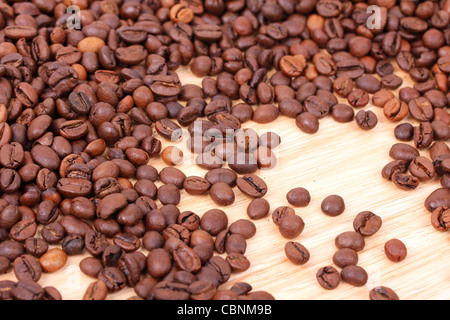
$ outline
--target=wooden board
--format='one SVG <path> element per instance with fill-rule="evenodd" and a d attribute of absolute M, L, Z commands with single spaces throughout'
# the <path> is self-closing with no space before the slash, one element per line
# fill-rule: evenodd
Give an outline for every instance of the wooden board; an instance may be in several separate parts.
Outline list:
<path fill-rule="evenodd" d="M 298 299 L 368 299 L 370 289 L 378 285 L 388 286 L 395 290 L 401 299 L 450 299 L 450 232 L 439 232 L 430 225 L 430 215 L 423 206 L 424 199 L 440 185 L 438 179 L 420 185 L 418 189 L 410 192 L 402 191 L 381 177 L 380 172 L 384 165 L 391 160 L 388 154 L 390 148 L 396 141 L 393 135 L 394 124 L 384 117 L 382 110 L 369 104 L 365 109 L 371 109 L 378 115 L 379 124 L 371 131 L 363 131 L 353 122 L 345 124 L 335 123 L 330 116 L 320 121 L 320 131 L 314 135 L 306 135 L 295 126 L 295 120 L 282 116 L 271 124 L 259 125 L 252 122 L 244 124 L 244 128 L 250 126 L 259 133 L 270 131 L 278 133 L 283 139 L 278 151 L 279 163 L 276 168 L 256 172 L 267 182 L 269 190 L 265 198 L 271 203 L 271 209 L 288 204 L 285 197 L 287 192 L 294 187 L 305 187 L 311 192 L 312 200 L 308 207 L 295 210 L 306 223 L 303 233 L 296 239 L 310 250 L 311 257 L 308 263 L 302 266 L 296 266 L 289 262 L 284 253 L 284 245 L 288 240 L 280 235 L 270 216 L 254 222 L 257 228 L 256 236 L 248 240 L 246 254 L 252 265 L 247 271 L 233 275 L 224 288 L 238 281 L 245 281 L 251 284 L 255 290 L 267 290 L 277 299 L 291 300 Z M 352 223 L 356 214 L 367 209 L 383 218 L 383 225 L 379 232 L 367 238 L 364 250 L 359 253 L 359 264 L 369 273 L 368 283 L 362 287 L 354 287 L 343 282 L 334 290 L 328 291 L 319 286 L 314 275 L 321 266 L 332 265 L 332 257 L 336 249 L 333 239 L 342 232 L 353 230 Z M 52 274 L 44 274 L 39 282 L 43 286 L 54 286 L 61 292 L 64 299 L 81 299 L 86 289 L 93 279 L 81 273 L 78 266 L 80 260 L 87 255 L 69 257 L 66 267 Z M 183 190 L 180 211 L 191 210 L 199 215 L 216 206 L 208 196 L 190 196 Z M 403 262 L 395 263 L 388 260 L 383 251 L 384 243 L 393 238 L 401 239 L 408 248 L 408 256 Z M 337 194 L 345 198 L 346 211 L 338 217 L 325 216 L 320 209 L 321 201 L 330 194 Z M 236 200 L 232 206 L 220 208 L 228 214 L 230 223 L 238 219 L 247 218 L 246 209 L 250 199 L 235 188 Z M 200 85 L 201 80 L 190 74 L 188 68 L 178 71 L 183 84 L 191 83 Z M 188 175 L 203 175 L 207 172 L 192 164 L 183 164 L 178 167 Z M 126 299 L 135 295 L 133 288 L 125 288 L 119 292 L 109 295 L 107 299 Z M 160 159 L 149 161 L 160 171 L 165 166 Z M 0 280 L 9 279 L 15 280 L 14 273 L 0 276 Z M 404 76 L 404 86 L 409 83 L 409 76 Z M 428 156 L 426 149 L 422 154 Z"/>

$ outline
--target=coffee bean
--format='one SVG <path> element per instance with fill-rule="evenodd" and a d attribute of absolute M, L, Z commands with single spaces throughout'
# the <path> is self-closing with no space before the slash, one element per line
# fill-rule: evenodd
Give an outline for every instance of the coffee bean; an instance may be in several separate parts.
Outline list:
<path fill-rule="evenodd" d="M 358 254 L 353 250 L 349 248 L 345 248 L 338 250 L 333 256 L 333 263 L 337 265 L 338 267 L 343 268 L 344 268 L 351 265 L 356 265 L 358 261 Z"/>
<path fill-rule="evenodd" d="M 107 296 L 108 292 L 108 289 L 106 285 L 103 281 L 98 280 L 96 281 L 91 283 L 86 290 L 86 291 L 83 296 L 83 300 L 105 300 Z"/>
<path fill-rule="evenodd" d="M 257 198 L 253 200 L 252 200 L 248 206 L 247 209 L 247 215 L 252 219 L 261 219 L 268 215 L 270 210 L 270 206 L 269 202 L 265 199 L 261 198 Z"/>
<path fill-rule="evenodd" d="M 368 277 L 367 273 L 362 267 L 355 265 L 351 265 L 344 267 L 341 272 L 341 277 L 343 281 L 357 287 L 361 287 L 367 283 Z"/>
<path fill-rule="evenodd" d="M 12 285 L 10 293 L 13 298 L 19 300 L 41 300 L 44 295 L 44 290 L 40 285 L 35 282 L 31 280 L 20 280 L 13 285 Z"/>
<path fill-rule="evenodd" d="M 441 231 L 445 231 L 449 229 L 450 227 L 450 222 L 449 218 L 450 216 L 450 212 L 447 207 L 438 207 L 432 212 L 431 217 L 431 223 L 434 228 Z"/>
<path fill-rule="evenodd" d="M 427 181 L 435 177 L 435 168 L 433 164 L 429 159 L 425 157 L 419 156 L 412 161 L 409 167 L 409 169 L 412 175 L 413 175 L 421 181 Z"/>
<path fill-rule="evenodd" d="M 347 231 L 338 235 L 335 239 L 335 244 L 338 249 L 349 248 L 357 252 L 361 251 L 364 247 L 365 245 L 365 241 L 363 236 L 356 232 L 352 231 Z"/>
<path fill-rule="evenodd" d="M 404 160 L 410 162 L 420 155 L 418 150 L 412 146 L 409 145 L 404 143 L 397 143 L 392 146 L 389 152 L 389 155 L 396 160 Z"/>
<path fill-rule="evenodd" d="M 334 289 L 338 286 L 340 282 L 340 277 L 341 279 L 339 272 L 335 268 L 331 266 L 326 266 L 328 267 L 324 267 L 320 268 L 316 274 L 316 278 L 319 284 L 325 289 L 330 290 Z"/>
<path fill-rule="evenodd" d="M 310 193 L 304 188 L 299 187 L 291 190 L 287 193 L 286 197 L 288 202 L 292 205 L 298 207 L 306 207 L 310 203 L 311 199 Z"/>
<path fill-rule="evenodd" d="M 308 262 L 310 257 L 310 253 L 309 252 L 304 246 L 297 242 L 290 241 L 286 243 L 285 248 L 285 253 L 288 259 L 293 263 L 297 265 L 302 265 Z"/>
<path fill-rule="evenodd" d="M 154 286 L 153 290 L 155 299 L 160 300 L 185 300 L 189 299 L 190 295 L 189 288 L 187 285 L 179 283 L 166 281 L 161 281 Z"/>
<path fill-rule="evenodd" d="M 332 216 L 337 216 L 341 214 L 342 214 L 345 209 L 345 205 L 344 201 L 341 196 L 336 195 L 332 195 L 327 197 L 322 201 L 321 207 L 322 211 L 323 212 L 327 215 Z"/>
<path fill-rule="evenodd" d="M 43 271 L 49 273 L 55 272 L 59 270 L 63 267 L 64 267 L 67 261 L 67 257 L 66 253 L 62 250 L 58 248 L 52 248 L 39 258 L 39 262 L 41 266 Z"/>
<path fill-rule="evenodd" d="M 372 289 L 371 289 L 369 294 L 370 300 L 399 300 L 399 298 L 397 294 L 391 289 L 387 287 L 381 286 L 379 286 Z"/>
<path fill-rule="evenodd" d="M 364 130 L 368 130 L 372 129 L 377 125 L 378 121 L 378 119 L 375 113 L 369 110 L 367 111 L 363 110 L 360 110 L 356 115 L 355 117 L 356 123 L 360 128 Z"/>
<path fill-rule="evenodd" d="M 304 132 L 308 134 L 312 134 L 316 133 L 319 129 L 319 122 L 316 116 L 308 112 L 304 112 L 300 114 L 299 114 L 296 119 L 296 125 Z"/>
<path fill-rule="evenodd" d="M 368 211 L 364 211 L 359 213 L 358 213 L 354 219 L 353 224 L 354 230 L 360 234 L 365 237 L 370 236 L 376 233 L 381 227 L 382 223 L 382 219 L 378 216 L 372 212 Z"/>
<path fill-rule="evenodd" d="M 385 254 L 390 261 L 394 262 L 398 262 L 402 261 L 406 258 L 407 254 L 407 249 L 403 242 L 401 240 L 395 239 L 391 239 L 385 243 L 384 248 Z"/>
<path fill-rule="evenodd" d="M 281 235 L 286 238 L 291 239 L 296 237 L 301 234 L 303 230 L 305 225 L 301 217 L 295 214 L 289 214 L 282 216 L 279 220 L 279 222 L 278 227 Z"/>
<path fill-rule="evenodd" d="M 35 257 L 28 254 L 25 254 L 15 259 L 13 265 L 15 274 L 18 280 L 26 280 L 31 281 L 38 282 L 42 274 L 42 269 L 38 259 Z"/>
<path fill-rule="evenodd" d="M 241 177 L 236 180 L 236 183 L 240 191 L 249 196 L 253 198 L 260 198 L 264 196 L 267 192 L 267 186 L 265 182 L 260 178 L 257 176 L 253 174 L 248 174 Z"/>
<path fill-rule="evenodd" d="M 300 54 L 301 55 L 289 56 L 284 56 L 280 61 L 280 67 L 283 72 L 287 75 L 292 77 L 296 77 L 301 75 L 303 71 L 306 66 L 306 60 L 304 56 Z"/>

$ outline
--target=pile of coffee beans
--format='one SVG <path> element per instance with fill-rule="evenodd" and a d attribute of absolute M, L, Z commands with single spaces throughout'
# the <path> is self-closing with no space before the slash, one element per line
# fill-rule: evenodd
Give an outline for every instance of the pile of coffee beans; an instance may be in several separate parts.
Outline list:
<path fill-rule="evenodd" d="M 398 122 L 409 117 L 412 123 L 400 123 L 394 134 L 399 141 L 389 150 L 392 161 L 382 169 L 382 176 L 402 189 L 411 190 L 439 175 L 442 187 L 429 196 L 424 205 L 431 213 L 431 225 L 442 231 L 450 229 L 450 150 L 445 141 L 450 138 L 450 117 L 447 111 L 450 64 L 450 1 L 372 0 L 368 1 L 310 0 L 232 0 L 33 0 L 28 2 L 0 0 L 0 274 L 13 270 L 18 281 L 0 281 L 0 299 L 62 299 L 58 289 L 37 284 L 42 274 L 61 270 L 70 255 L 90 253 L 80 264 L 82 272 L 96 279 L 85 292 L 84 299 L 102 299 L 128 285 L 141 299 L 274 299 L 268 292 L 254 291 L 249 283 L 235 283 L 228 291 L 220 288 L 234 272 L 246 271 L 251 265 L 246 256 L 246 241 L 257 232 L 250 220 L 239 220 L 229 224 L 226 212 L 215 208 L 199 215 L 190 211 L 180 212 L 181 189 L 191 196 L 208 194 L 219 207 L 235 203 L 234 186 L 251 199 L 246 212 L 250 219 L 262 219 L 270 213 L 270 204 L 264 198 L 269 187 L 255 172 L 277 166 L 276 150 L 282 138 L 270 131 L 259 136 L 251 127 L 243 128 L 244 123 L 268 124 L 281 116 L 292 118 L 304 134 L 318 133 L 320 120 L 330 115 L 338 123 L 354 122 L 363 130 L 371 130 L 379 123 L 375 112 L 362 109 L 370 103 L 382 109 L 388 121 Z M 338 250 L 332 260 L 342 271 L 328 265 L 317 272 L 318 283 L 328 290 L 336 287 L 341 280 L 357 286 L 365 285 L 368 275 L 358 264 L 357 252 L 364 248 L 364 238 L 374 234 L 381 226 L 381 219 L 369 211 L 356 216 L 353 230 L 335 237 Z M 284 249 L 289 260 L 300 265 L 309 261 L 309 250 L 294 240 L 306 226 L 292 207 L 281 206 L 272 211 L 272 219 L 283 237 L 291 240 Z M 184 162 L 185 153 L 168 142 L 181 142 L 188 131 L 187 147 L 195 156 L 195 164 L 207 171 L 204 177 L 188 176 L 174 166 Z M 322 201 L 322 212 L 333 217 L 345 211 L 344 200 L 335 194 Z M 311 198 L 307 189 L 295 188 L 286 196 L 290 206 L 307 207 Z M 406 249 L 399 240 L 386 242 L 386 256 L 395 262 L 405 259 Z M 176 71 L 186 65 L 195 76 L 202 78 L 201 86 L 183 83 Z M 370 293 L 370 299 L 399 299 L 390 288 L 376 287 Z M 412 87 L 402 86 L 404 80 L 395 73 L 394 62 L 417 83 Z M 167 167 L 159 171 L 149 163 L 160 156 Z M 428 149 L 431 160 L 418 152 Z M 369 4 L 378 8 L 372 17 Z"/>

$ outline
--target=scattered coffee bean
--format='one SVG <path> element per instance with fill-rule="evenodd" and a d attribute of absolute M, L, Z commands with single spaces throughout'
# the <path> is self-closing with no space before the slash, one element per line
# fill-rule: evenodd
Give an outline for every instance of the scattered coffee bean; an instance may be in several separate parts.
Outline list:
<path fill-rule="evenodd" d="M 396 239 L 392 239 L 388 241 L 387 241 L 384 246 L 385 255 L 386 255 L 388 259 L 394 262 L 398 262 L 402 261 L 406 258 L 407 254 L 407 249 L 403 242 L 400 240 Z"/>

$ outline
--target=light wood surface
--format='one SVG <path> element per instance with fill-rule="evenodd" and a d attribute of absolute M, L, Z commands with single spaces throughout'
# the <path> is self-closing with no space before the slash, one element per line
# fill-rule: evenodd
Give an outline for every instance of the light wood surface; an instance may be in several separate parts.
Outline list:
<path fill-rule="evenodd" d="M 320 131 L 314 135 L 305 134 L 296 127 L 295 120 L 282 116 L 272 123 L 263 126 L 252 122 L 246 123 L 242 127 L 251 127 L 261 134 L 267 131 L 273 131 L 281 135 L 282 143 L 278 150 L 279 162 L 277 168 L 256 172 L 267 182 L 269 190 L 265 198 L 270 202 L 272 210 L 279 206 L 288 205 L 285 194 L 294 187 L 303 187 L 309 190 L 313 201 L 305 208 L 296 208 L 296 212 L 305 222 L 305 229 L 296 240 L 308 248 L 311 255 L 309 262 L 302 266 L 297 266 L 288 261 L 284 253 L 284 246 L 288 239 L 283 238 L 269 215 L 264 219 L 253 221 L 258 229 L 256 235 L 247 241 L 247 256 L 252 266 L 245 272 L 234 274 L 224 288 L 238 281 L 245 281 L 251 284 L 254 290 L 266 290 L 277 299 L 291 300 L 298 299 L 369 299 L 369 290 L 375 286 L 383 285 L 394 289 L 401 299 L 450 299 L 450 232 L 439 232 L 430 225 L 430 215 L 423 206 L 424 199 L 440 185 L 438 179 L 422 184 L 414 191 L 403 191 L 381 177 L 380 170 L 391 160 L 388 153 L 395 140 L 393 130 L 398 123 L 392 123 L 384 117 L 382 110 L 369 104 L 365 109 L 373 110 L 378 115 L 378 125 L 372 131 L 362 131 L 354 122 L 343 124 L 337 123 L 329 116 L 320 121 Z M 377 234 L 367 238 L 364 250 L 359 253 L 359 264 L 369 273 L 368 283 L 362 287 L 355 287 L 342 282 L 336 289 L 328 291 L 319 286 L 315 277 L 317 270 L 325 265 L 333 265 L 332 257 L 336 249 L 333 239 L 342 232 L 353 230 L 352 223 L 357 213 L 367 210 L 373 211 L 383 219 L 383 225 Z M 64 268 L 52 274 L 43 274 L 39 283 L 43 286 L 54 286 L 61 292 L 64 299 L 81 299 L 86 289 L 93 279 L 81 273 L 78 264 L 86 255 L 69 257 L 67 264 Z M 216 206 L 208 195 L 191 196 L 183 190 L 180 211 L 191 210 L 199 215 Z M 408 257 L 400 263 L 389 262 L 384 253 L 384 242 L 396 237 L 404 242 L 408 250 Z M 232 206 L 218 207 L 227 213 L 230 223 L 238 219 L 247 218 L 246 209 L 251 200 L 235 187 L 236 201 Z M 321 201 L 330 194 L 338 194 L 345 199 L 346 211 L 337 217 L 328 217 L 320 211 Z M 191 83 L 201 85 L 201 80 L 190 74 L 187 67 L 179 71 L 182 84 Z M 192 164 L 186 163 L 178 166 L 187 175 L 204 175 L 206 171 Z M 126 299 L 135 295 L 133 289 L 128 287 L 118 292 L 108 295 L 108 299 Z M 151 159 L 150 164 L 160 170 L 165 166 L 160 159 Z M 13 272 L 0 276 L 0 280 L 15 279 Z M 409 83 L 409 77 L 404 75 L 404 86 Z M 429 156 L 424 149 L 421 154 Z M 163 140 L 164 147 L 170 144 Z M 404 121 L 413 121 L 408 117 Z"/>

